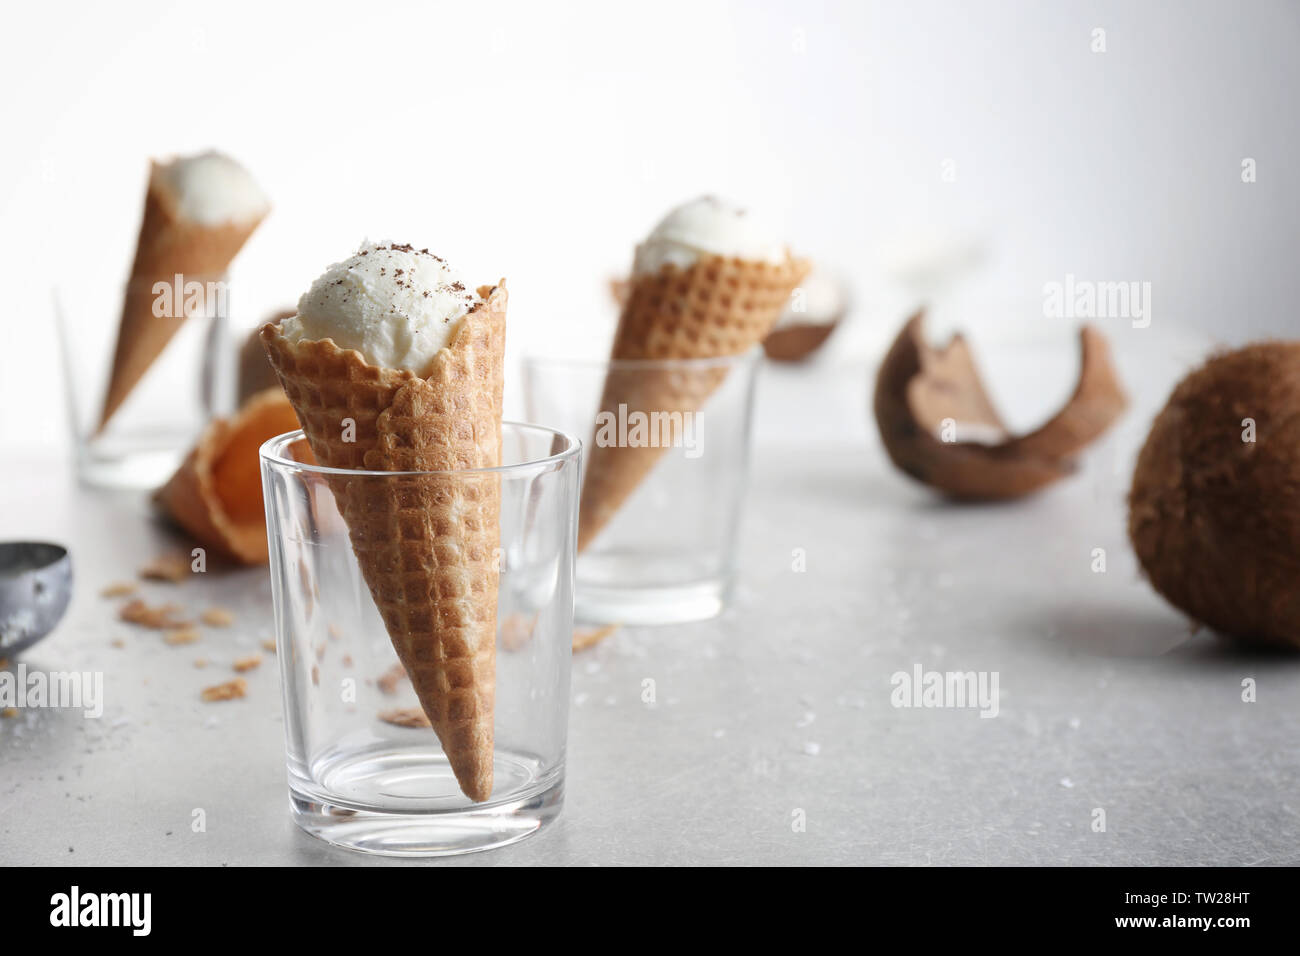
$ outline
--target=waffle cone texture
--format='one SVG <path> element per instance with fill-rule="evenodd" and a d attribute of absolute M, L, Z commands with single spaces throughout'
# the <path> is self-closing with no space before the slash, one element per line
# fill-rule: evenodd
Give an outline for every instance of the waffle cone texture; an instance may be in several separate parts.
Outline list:
<path fill-rule="evenodd" d="M 329 482 L 364 578 L 423 709 L 439 739 L 463 792 L 474 802 L 486 801 L 492 792 L 500 490 L 498 475 L 418 474 L 392 478 L 331 476 Z M 370 366 L 357 351 L 339 349 L 332 340 L 288 342 L 273 323 L 262 328 L 262 340 L 319 464 L 330 468 L 404 472 L 434 472 L 497 467 L 500 463 L 503 369 L 507 295 L 503 283 L 478 290 L 484 301 L 464 318 L 453 340 L 437 355 L 432 373 L 423 379 L 407 371 Z"/>
<path fill-rule="evenodd" d="M 612 365 L 607 374 L 600 406 L 601 413 L 618 417 L 620 405 L 630 412 L 696 413 L 726 377 L 727 368 L 712 365 L 656 367 L 652 361 L 720 358 L 744 354 L 763 340 L 779 317 L 789 297 L 810 269 L 807 262 L 790 258 L 780 265 L 707 255 L 685 269 L 666 264 L 659 272 L 633 278 L 611 349 L 612 361 L 650 360 L 646 364 Z M 578 550 L 585 548 L 600 532 L 664 454 L 664 446 L 621 447 L 592 441 L 588 450 L 580 508 Z"/>
<path fill-rule="evenodd" d="M 98 429 L 103 429 L 185 321 L 182 302 L 173 303 L 173 315 L 155 316 L 155 282 L 173 283 L 175 276 L 203 281 L 221 279 L 238 252 L 263 218 L 207 226 L 185 218 L 179 212 L 177 199 L 159 173 L 160 166 L 155 162 L 152 167 L 137 247 L 124 301 L 112 366 Z"/>

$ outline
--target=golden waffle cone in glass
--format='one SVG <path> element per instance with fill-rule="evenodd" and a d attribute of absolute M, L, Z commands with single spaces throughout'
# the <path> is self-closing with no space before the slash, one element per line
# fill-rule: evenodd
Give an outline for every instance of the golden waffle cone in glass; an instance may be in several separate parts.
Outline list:
<path fill-rule="evenodd" d="M 111 372 L 98 430 L 102 430 L 185 321 L 185 301 L 173 302 L 170 315 L 156 316 L 154 310 L 158 296 L 153 287 L 160 281 L 172 286 L 178 274 L 183 280 L 213 281 L 222 279 L 234 257 L 264 217 L 207 226 L 184 217 L 179 210 L 177 197 L 160 172 L 160 164 L 153 162 L 135 257 L 125 296 Z"/>
<path fill-rule="evenodd" d="M 656 367 L 653 361 L 720 358 L 744 354 L 763 340 L 779 317 L 791 294 L 810 269 L 808 262 L 789 258 L 781 265 L 706 255 L 684 270 L 668 264 L 658 272 L 633 278 L 611 349 L 611 359 L 622 362 L 648 361 L 644 364 L 611 365 L 606 378 L 600 406 L 601 419 L 621 421 L 620 406 L 626 412 L 685 414 L 697 412 L 726 376 L 724 365 Z M 578 550 L 591 543 L 666 451 L 664 445 L 621 446 L 601 441 L 599 428 L 588 448 L 580 510 Z"/>
<path fill-rule="evenodd" d="M 500 478 L 495 474 L 419 474 L 392 478 L 330 476 L 329 481 L 361 571 L 400 659 L 464 793 L 477 803 L 489 799 L 493 781 L 493 736 L 500 501 Z M 330 340 L 289 342 L 274 323 L 263 328 L 262 339 L 319 464 L 330 468 L 424 472 L 490 468 L 500 465 L 506 294 L 504 283 L 478 290 L 484 302 L 466 315 L 452 341 L 436 357 L 432 373 L 423 379 L 408 371 L 370 366 L 357 351 L 340 349 Z"/>
<path fill-rule="evenodd" d="M 269 559 L 258 450 L 265 441 L 296 428 L 295 414 L 279 384 L 251 397 L 231 419 L 216 419 L 205 428 L 198 442 L 169 481 L 155 495 L 156 502 L 203 547 L 214 549 L 224 556 L 248 564 L 264 563 Z"/>

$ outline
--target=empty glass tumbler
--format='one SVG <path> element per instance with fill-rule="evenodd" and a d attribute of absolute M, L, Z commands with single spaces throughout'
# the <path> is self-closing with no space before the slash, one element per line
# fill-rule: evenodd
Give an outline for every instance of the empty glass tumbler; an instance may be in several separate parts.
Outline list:
<path fill-rule="evenodd" d="M 576 616 L 592 623 L 663 624 L 708 618 L 719 613 L 727 604 L 733 584 L 736 541 L 747 479 L 754 387 L 762 352 L 754 350 L 743 355 L 708 359 L 577 361 L 531 358 L 524 361 L 527 417 L 552 423 L 586 440 L 576 576 Z"/>
<path fill-rule="evenodd" d="M 175 276 L 155 282 L 136 280 L 123 287 L 84 282 L 66 284 L 55 290 L 54 302 L 70 431 L 79 479 L 93 486 L 154 488 L 169 477 L 211 418 L 233 410 L 233 359 L 228 330 L 230 285 L 224 276 Z"/>

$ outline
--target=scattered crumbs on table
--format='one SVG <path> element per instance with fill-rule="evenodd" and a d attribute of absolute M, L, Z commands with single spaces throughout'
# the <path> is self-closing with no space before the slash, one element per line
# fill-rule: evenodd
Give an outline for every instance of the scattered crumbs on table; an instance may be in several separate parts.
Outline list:
<path fill-rule="evenodd" d="M 212 702 L 227 701 L 246 697 L 246 681 L 242 678 L 235 678 L 229 681 L 201 689 L 201 699 L 206 702 Z"/>

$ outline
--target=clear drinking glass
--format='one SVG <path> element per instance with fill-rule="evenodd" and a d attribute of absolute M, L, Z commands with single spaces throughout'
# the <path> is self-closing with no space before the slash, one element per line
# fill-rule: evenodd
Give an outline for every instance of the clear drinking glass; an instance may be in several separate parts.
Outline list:
<path fill-rule="evenodd" d="M 563 433 L 534 425 L 505 423 L 500 468 L 418 473 L 343 471 L 314 465 L 301 431 L 281 435 L 261 447 L 278 657 L 282 684 L 291 811 L 298 826 L 329 842 L 365 852 L 422 857 L 467 852 L 511 843 L 537 831 L 560 812 L 563 796 L 573 612 L 573 563 L 581 442 Z M 500 487 L 500 536 L 494 719 L 494 782 L 489 800 L 475 804 L 463 794 L 436 735 L 422 719 L 423 714 L 360 569 L 329 483 L 330 479 L 385 492 L 429 488 L 428 482 Z"/>
<path fill-rule="evenodd" d="M 590 623 L 662 624 L 704 619 L 718 614 L 728 602 L 734 577 L 735 546 L 747 476 L 754 388 L 762 351 L 756 349 L 742 355 L 715 359 L 578 361 L 531 357 L 524 360 L 525 402 L 529 419 L 549 422 L 587 440 L 576 571 L 576 615 Z"/>
<path fill-rule="evenodd" d="M 58 331 L 69 426 L 79 478 L 91 485 L 142 489 L 159 485 L 169 477 L 212 416 L 228 414 L 233 407 L 233 357 L 228 328 L 230 286 L 224 277 L 176 276 L 165 282 L 108 287 L 90 282 L 65 285 L 54 290 L 54 308 Z M 153 309 L 157 325 L 145 324 L 133 339 L 146 352 L 161 348 L 107 421 L 102 421 L 124 305 L 129 296 Z"/>

